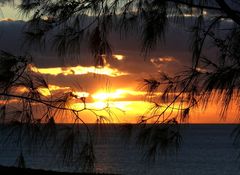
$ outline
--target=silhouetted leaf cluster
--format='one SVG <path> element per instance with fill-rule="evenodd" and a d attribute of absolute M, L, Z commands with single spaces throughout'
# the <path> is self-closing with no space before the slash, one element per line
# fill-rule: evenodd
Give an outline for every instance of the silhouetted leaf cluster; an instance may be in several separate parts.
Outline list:
<path fill-rule="evenodd" d="M 195 22 L 190 28 L 192 36 L 191 41 L 192 65 L 185 70 L 173 75 L 162 73 L 157 78 L 144 79 L 144 86 L 148 91 L 149 101 L 154 104 L 146 116 L 141 116 L 140 123 L 145 124 L 151 121 L 154 125 L 144 128 L 140 133 L 138 142 L 146 147 L 148 155 L 154 157 L 155 153 L 161 152 L 172 146 L 178 148 L 181 141 L 179 133 L 178 123 L 187 120 L 192 110 L 200 104 L 205 108 L 211 101 L 216 101 L 222 105 L 220 112 L 222 117 L 226 114 L 230 105 L 234 103 L 239 106 L 240 95 L 239 80 L 240 65 L 239 58 L 240 53 L 239 48 L 240 38 L 239 32 L 240 18 L 239 3 L 235 1 L 230 1 L 236 5 L 235 9 L 223 0 L 208 1 L 202 0 L 167 0 L 163 1 L 157 0 L 80 0 L 22 0 L 19 7 L 23 15 L 29 15 L 29 20 L 25 29 L 26 37 L 29 44 L 34 42 L 43 46 L 47 39 L 52 39 L 53 48 L 62 56 L 71 53 L 80 54 L 83 40 L 87 41 L 94 58 L 96 66 L 103 66 L 111 58 L 112 48 L 108 38 L 112 30 L 128 33 L 129 29 L 136 29 L 142 44 L 143 53 L 149 53 L 159 42 L 164 40 L 164 36 L 170 21 L 184 26 L 184 18 L 190 15 Z M 0 68 L 1 98 L 7 102 L 1 106 L 1 120 L 24 126 L 33 131 L 28 133 L 29 138 L 33 138 L 34 133 L 38 132 L 38 123 L 45 122 L 47 127 L 55 127 L 54 117 L 59 110 L 68 111 L 76 122 L 84 123 L 79 115 L 84 109 L 96 114 L 94 110 L 86 108 L 77 111 L 68 108 L 68 102 L 74 97 L 71 92 L 47 98 L 39 92 L 39 88 L 48 88 L 47 84 L 39 74 L 29 71 L 28 65 L 23 57 L 16 57 L 10 54 L 3 52 L 1 56 Z M 87 160 L 84 165 L 92 168 L 94 160 L 94 152 L 89 129 L 86 125 L 88 139 L 84 144 L 83 148 L 79 155 Z M 70 160 L 75 146 L 76 134 L 72 131 L 67 134 L 64 141 L 65 152 L 64 157 Z M 21 108 L 13 111 L 10 119 L 5 118 L 9 100 L 18 98 Z M 41 103 L 45 112 L 41 117 L 35 115 L 34 103 Z M 12 93 L 14 89 L 20 86 L 26 87 L 27 91 L 19 95 Z M 213 58 L 208 52 L 210 41 L 218 54 Z M 233 25 L 226 29 L 221 24 L 226 20 L 231 20 Z M 97 121 L 101 121 L 104 117 L 96 115 Z"/>

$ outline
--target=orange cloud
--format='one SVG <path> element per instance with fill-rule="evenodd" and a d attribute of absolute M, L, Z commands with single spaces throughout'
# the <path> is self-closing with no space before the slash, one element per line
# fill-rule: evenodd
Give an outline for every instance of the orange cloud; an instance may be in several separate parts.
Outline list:
<path fill-rule="evenodd" d="M 199 17 L 200 13 L 201 12 L 196 9 L 194 9 L 193 8 L 192 13 L 185 13 L 187 12 L 183 13 L 184 18 L 185 17 Z M 202 15 L 205 16 L 209 16 L 209 13 L 205 10 L 203 10 Z"/>
<path fill-rule="evenodd" d="M 120 61 L 126 58 L 124 57 L 126 56 L 119 54 L 115 54 L 111 56 L 114 57 L 112 58 L 119 60 Z"/>
<path fill-rule="evenodd" d="M 75 98 L 88 97 L 89 95 L 89 93 L 87 92 L 82 92 L 76 91 L 71 93 L 75 96 L 77 97 Z"/>
<path fill-rule="evenodd" d="M 107 65 L 101 68 L 99 68 L 92 66 L 86 67 L 82 66 L 68 67 L 62 67 L 44 68 L 38 68 L 32 65 L 31 64 L 30 68 L 33 72 L 37 72 L 42 74 L 55 75 L 55 76 L 58 75 L 62 74 L 63 75 L 81 75 L 93 73 L 92 74 L 106 75 L 112 77 L 116 77 L 124 75 L 128 75 L 128 73 L 119 71 L 119 70 L 115 68 L 111 68 L 109 64 L 107 64 Z"/>
<path fill-rule="evenodd" d="M 15 19 L 9 18 L 3 18 L 1 19 L 0 20 L 1 21 L 10 22 L 15 21 Z"/>
<path fill-rule="evenodd" d="M 10 99 L 6 100 L 0 100 L 0 105 L 3 105 L 15 103 L 19 102 L 19 100 L 17 99 Z"/>
<path fill-rule="evenodd" d="M 40 93 L 45 96 L 47 96 L 51 95 L 51 92 L 58 91 L 62 91 L 67 92 L 65 91 L 69 91 L 72 89 L 69 87 L 61 87 L 56 85 L 52 85 L 50 84 L 49 83 L 48 88 L 42 87 L 40 87 L 36 90 Z M 29 92 L 29 89 L 27 87 L 23 86 L 19 86 L 17 87 L 12 91 L 15 93 L 21 94 L 24 93 Z"/>
<path fill-rule="evenodd" d="M 19 86 L 17 87 L 13 90 L 17 93 L 23 93 L 28 92 L 28 89 L 26 87 L 22 86 Z"/>
<path fill-rule="evenodd" d="M 52 95 L 50 94 L 57 92 L 55 91 L 60 91 L 64 93 L 67 92 L 72 92 L 72 93 L 75 98 L 88 97 L 89 95 L 89 93 L 87 92 L 78 91 L 74 91 L 69 87 L 62 87 L 54 85 L 48 85 L 48 88 L 38 88 L 38 92 L 45 96 L 47 96 Z"/>
<path fill-rule="evenodd" d="M 177 60 L 173 57 L 160 57 L 158 58 L 152 58 L 150 59 L 151 63 L 153 63 L 154 65 L 165 64 L 163 63 L 173 62 Z"/>
<path fill-rule="evenodd" d="M 197 67 L 196 70 L 197 71 L 201 73 L 207 73 L 208 71 L 208 70 L 203 68 Z"/>

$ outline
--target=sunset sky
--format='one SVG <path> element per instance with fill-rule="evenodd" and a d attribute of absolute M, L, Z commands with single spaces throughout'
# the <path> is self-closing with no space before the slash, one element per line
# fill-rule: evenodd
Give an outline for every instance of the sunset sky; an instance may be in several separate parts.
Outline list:
<path fill-rule="evenodd" d="M 141 45 L 139 41 L 136 41 L 136 36 L 135 32 L 130 33 L 127 38 L 121 38 L 118 33 L 112 33 L 110 38 L 113 48 L 113 58 L 107 62 L 105 68 L 98 68 L 94 67 L 94 61 L 90 52 L 86 41 L 79 55 L 66 56 L 59 58 L 49 45 L 44 52 L 27 46 L 23 39 L 24 35 L 22 33 L 26 18 L 20 16 L 17 9 L 8 5 L 1 7 L 2 11 L 0 26 L 0 49 L 12 53 L 19 55 L 27 53 L 33 56 L 33 63 L 30 67 L 32 71 L 43 75 L 49 84 L 49 91 L 66 92 L 70 90 L 80 97 L 86 97 L 88 106 L 95 108 L 103 108 L 107 102 L 109 106 L 113 108 L 114 115 L 111 120 L 116 123 L 134 123 L 138 122 L 138 117 L 146 114 L 152 106 L 146 100 L 146 90 L 143 86 L 143 78 L 157 77 L 160 72 L 166 72 L 173 75 L 191 64 L 191 53 L 189 50 L 189 35 L 187 28 L 181 27 L 175 24 L 171 24 L 166 35 L 165 43 L 160 44 L 146 57 L 141 52 Z M 232 123 L 238 121 L 234 112 L 234 107 L 230 110 L 226 119 L 222 121 L 218 114 L 220 105 L 212 104 L 204 111 L 201 109 L 196 109 L 191 114 L 190 123 Z M 78 109 L 82 107 L 79 102 L 74 102 L 71 107 Z M 39 91 L 46 96 L 50 93 L 43 89 Z M 87 117 L 88 122 L 94 122 L 94 119 Z M 232 21 L 226 21 L 225 25 L 230 25 Z M 187 22 L 191 23 L 191 18 Z"/>

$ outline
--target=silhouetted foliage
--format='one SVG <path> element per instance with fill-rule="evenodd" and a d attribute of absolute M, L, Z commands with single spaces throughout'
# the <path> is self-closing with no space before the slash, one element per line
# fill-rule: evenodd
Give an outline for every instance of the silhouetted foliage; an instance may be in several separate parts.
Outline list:
<path fill-rule="evenodd" d="M 30 32 L 41 33 L 42 41 L 50 32 L 54 31 L 56 39 L 53 44 L 60 55 L 64 54 L 75 53 L 82 54 L 80 49 L 82 40 L 87 40 L 96 62 L 96 66 L 104 66 L 106 60 L 111 59 L 112 48 L 109 42 L 108 37 L 112 30 L 118 30 L 119 32 L 133 30 L 139 30 L 139 37 L 142 42 L 142 49 L 145 54 L 152 50 L 159 42 L 164 40 L 164 36 L 169 23 L 176 23 L 184 26 L 184 19 L 190 15 L 195 22 L 190 27 L 192 35 L 191 49 L 192 51 L 192 67 L 185 71 L 181 72 L 173 77 L 164 73 L 159 78 L 153 79 L 145 79 L 143 83 L 147 86 L 147 90 L 152 93 L 163 89 L 162 98 L 165 102 L 170 101 L 170 107 L 177 102 L 180 102 L 179 108 L 184 112 L 180 112 L 185 119 L 188 116 L 190 109 L 203 99 L 207 105 L 213 96 L 218 96 L 221 100 L 224 106 L 221 112 L 223 117 L 232 99 L 234 93 L 237 93 L 238 67 L 238 48 L 239 18 L 238 3 L 234 1 L 215 0 L 215 1 L 189 0 L 184 1 L 174 0 L 159 1 L 157 0 L 138 0 L 122 1 L 116 0 L 110 1 L 106 0 L 94 1 L 78 1 L 68 0 L 66 1 L 23 1 L 19 7 L 22 13 L 32 14 L 26 28 L 26 35 Z M 215 59 L 209 58 L 205 47 L 208 47 L 208 42 L 213 42 L 215 48 L 219 54 L 219 58 Z M 231 20 L 232 24 L 225 30 L 222 24 L 227 20 Z M 41 32 L 36 32 L 36 30 L 41 30 Z M 174 93 L 176 95 L 169 95 Z"/>
<path fill-rule="evenodd" d="M 73 53 L 81 54 L 82 41 L 87 40 L 95 62 L 95 66 L 104 66 L 105 62 L 111 59 L 112 48 L 108 37 L 112 30 L 116 30 L 122 33 L 133 29 L 139 31 L 139 38 L 142 43 L 142 50 L 146 55 L 160 42 L 164 41 L 164 36 L 170 23 L 176 23 L 184 26 L 184 19 L 190 15 L 194 21 L 189 28 L 192 34 L 191 38 L 192 66 L 172 76 L 162 72 L 158 78 L 144 79 L 143 84 L 151 97 L 158 92 L 157 98 L 148 98 L 153 105 L 148 114 L 141 117 L 139 122 L 143 127 L 139 134 L 138 143 L 147 148 L 147 155 L 154 158 L 155 153 L 166 151 L 167 148 L 174 146 L 178 148 L 181 142 L 181 137 L 179 133 L 179 122 L 187 121 L 192 109 L 200 104 L 205 107 L 212 101 L 216 100 L 222 107 L 220 113 L 223 118 L 232 102 L 238 104 L 240 99 L 239 76 L 240 69 L 239 52 L 240 37 L 239 32 L 240 19 L 239 2 L 231 0 L 227 1 L 223 0 L 206 1 L 202 0 L 112 0 L 60 0 L 56 1 L 48 0 L 22 0 L 19 8 L 23 15 L 28 15 L 30 19 L 25 28 L 26 37 L 30 43 L 35 42 L 43 46 L 46 39 L 49 35 L 54 33 L 53 40 L 53 47 L 61 56 Z M 38 88 L 48 88 L 47 84 L 39 75 L 29 71 L 24 57 L 17 57 L 3 52 L 1 58 L 0 81 L 3 89 L 0 94 L 6 104 L 1 105 L 1 119 L 5 118 L 5 108 L 11 98 L 18 98 L 23 106 L 23 110 L 18 110 L 19 114 L 10 121 L 19 122 L 30 124 L 35 133 L 36 126 L 43 121 L 47 122 L 46 126 L 54 126 L 54 116 L 55 110 L 67 110 L 76 119 L 77 123 L 84 123 L 78 114 L 83 110 L 95 110 L 86 108 L 79 111 L 67 108 L 67 100 L 76 97 L 70 92 L 58 98 L 47 99 L 40 94 Z M 94 161 L 94 154 L 91 138 L 91 133 L 86 125 L 88 136 L 80 154 L 81 162 L 83 157 L 87 159 L 84 165 L 91 167 Z M 71 127 L 64 141 L 64 158 L 71 159 L 75 145 L 75 129 Z M 44 106 L 46 112 L 41 119 L 33 116 L 32 102 L 40 103 Z M 10 94 L 11 90 L 18 86 L 24 86 L 29 90 L 20 95 Z M 218 54 L 218 58 L 208 54 L 208 42 L 213 43 L 213 47 Z M 232 23 L 226 27 L 221 24 L 228 20 Z M 105 118 L 101 116 L 96 116 L 99 122 Z M 153 125 L 145 125 L 151 121 Z"/>
<path fill-rule="evenodd" d="M 1 79 L 0 98 L 1 102 L 0 106 L 1 112 L 0 120 L 1 128 L 1 132 L 4 132 L 4 137 L 0 138 L 2 143 L 14 143 L 21 149 L 15 165 L 21 167 L 26 167 L 25 159 L 24 158 L 25 154 L 24 150 L 28 149 L 30 153 L 36 145 L 42 145 L 40 149 L 44 148 L 60 150 L 61 154 L 60 158 L 65 166 L 77 166 L 82 172 L 90 172 L 94 171 L 95 160 L 93 139 L 92 135 L 93 129 L 88 126 L 82 118 L 82 114 L 84 111 L 88 111 L 96 117 L 96 120 L 111 121 L 111 110 L 108 105 L 102 109 L 93 109 L 88 107 L 85 97 L 80 97 L 74 94 L 74 91 L 70 89 L 64 93 L 54 92 L 50 90 L 48 84 L 41 75 L 31 63 L 31 57 L 25 56 L 16 56 L 2 51 L 0 55 L 1 59 Z M 65 118 L 67 122 L 71 122 L 71 125 L 57 125 L 55 121 L 60 117 Z M 72 101 L 82 103 L 82 108 L 74 109 L 71 105 Z M 97 114 L 102 111 L 107 111 L 105 116 Z M 47 95 L 43 93 L 47 91 Z"/>

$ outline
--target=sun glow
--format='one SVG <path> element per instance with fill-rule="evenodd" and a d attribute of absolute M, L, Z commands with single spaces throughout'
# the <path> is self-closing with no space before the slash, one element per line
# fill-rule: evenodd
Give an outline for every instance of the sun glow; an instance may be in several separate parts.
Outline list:
<path fill-rule="evenodd" d="M 95 102 L 91 104 L 94 108 L 99 109 L 105 109 L 103 108 L 107 107 L 107 103 L 100 101 L 96 102 Z"/>
<path fill-rule="evenodd" d="M 70 86 L 60 86 L 49 83 L 48 87 L 39 87 L 33 90 L 23 86 L 16 87 L 13 91 L 14 94 L 22 94 L 37 90 L 42 95 L 46 97 L 60 93 L 69 93 L 72 95 L 69 103 L 66 107 L 72 109 L 81 111 L 81 118 L 87 123 L 96 123 L 99 119 L 99 117 L 103 117 L 110 123 L 138 123 L 141 119 L 148 118 L 152 115 L 158 116 L 157 115 L 162 113 L 166 104 L 162 103 L 163 107 L 155 108 L 155 104 L 148 102 L 142 100 L 150 95 L 145 91 L 134 90 L 130 87 L 113 89 L 108 91 L 97 89 L 92 89 L 88 92 L 81 91 L 80 89 L 71 88 Z M 60 68 L 62 67 L 48 68 L 39 68 L 32 66 L 30 67 L 33 72 L 52 75 L 78 75 L 92 73 L 96 73 L 111 76 L 119 76 L 125 74 L 116 69 L 112 69 L 109 65 L 100 69 L 93 67 L 84 67 L 80 66 L 72 67 L 68 67 Z M 206 110 L 206 112 L 196 110 L 194 111 L 190 110 L 190 118 L 187 122 L 194 123 L 218 123 L 223 122 L 234 123 L 235 121 L 233 117 L 229 117 L 224 121 L 219 121 L 218 114 L 214 109 L 218 108 L 211 104 Z M 150 59 L 152 63 L 161 65 L 166 62 L 172 62 L 176 60 L 171 57 L 160 57 L 162 58 Z M 166 116 L 170 114 L 175 117 L 179 111 L 177 106 L 177 104 L 166 110 Z M 162 92 L 157 92 L 151 95 L 151 98 L 159 97 Z M 16 106 L 19 100 L 17 99 L 11 99 L 10 103 Z M 152 118 L 146 122 L 152 123 L 156 122 L 156 118 Z M 121 60 L 125 57 L 121 55 L 116 57 L 116 59 Z M 4 105 L 6 101 L 0 99 L 0 105 Z M 202 72 L 207 70 L 199 68 L 196 69 Z M 230 112 L 228 116 L 234 116 L 234 112 Z M 170 110 L 173 107 L 177 109 Z M 177 120 L 181 120 L 178 117 Z M 69 120 L 68 122 L 74 122 Z M 160 118 L 161 120 L 165 118 Z"/>
<path fill-rule="evenodd" d="M 74 91 L 73 93 L 70 87 L 63 87 L 55 85 L 49 85 L 48 88 L 37 88 L 38 92 L 45 96 L 49 96 L 51 93 L 58 92 L 72 92 L 73 98 L 70 103 L 67 107 L 72 109 L 79 110 L 86 108 L 81 114 L 82 119 L 87 123 L 96 123 L 96 121 L 99 121 L 99 117 L 104 117 L 104 122 L 111 123 L 137 123 L 142 120 L 141 116 L 145 116 L 143 119 L 148 117 L 154 114 L 160 114 L 164 109 L 164 107 L 156 108 L 155 104 L 149 102 L 137 100 L 131 100 L 128 96 L 133 95 L 140 96 L 145 94 L 147 92 L 141 91 L 136 91 L 129 89 L 117 89 L 114 91 L 108 93 L 103 91 L 98 91 L 92 94 L 88 92 L 80 91 Z M 235 114 L 234 110 L 231 110 L 228 115 L 229 117 L 223 121 L 219 121 L 218 114 L 216 110 L 218 106 L 212 105 L 208 106 L 205 112 L 199 110 L 190 111 L 190 119 L 186 122 L 195 123 L 235 123 L 234 113 Z M 165 111 L 167 116 L 170 112 L 175 117 L 178 111 L 177 108 L 177 104 L 173 107 L 176 108 L 172 112 L 171 107 Z M 17 87 L 18 92 L 24 93 L 29 91 L 26 87 Z M 16 104 L 20 101 L 17 99 L 12 99 L 7 103 Z M 154 123 L 157 118 L 153 118 L 147 122 L 150 123 Z M 0 105 L 6 104 L 6 100 L 0 100 Z M 72 122 L 74 121 L 67 120 L 66 122 Z M 87 98 L 83 100 L 82 97 Z M 235 109 L 234 105 L 232 109 Z M 92 109 L 95 112 L 91 112 Z M 63 122 L 62 120 L 57 122 Z M 159 119 L 162 120 L 163 118 Z"/>
<path fill-rule="evenodd" d="M 101 101 L 117 99 L 121 99 L 125 98 L 130 95 L 137 96 L 141 95 L 145 95 L 147 93 L 143 91 L 136 91 L 128 89 L 118 89 L 112 92 L 101 92 L 103 91 L 97 92 L 91 95 L 93 99 L 98 101 L 100 100 Z"/>
<path fill-rule="evenodd" d="M 123 101 L 109 102 L 109 103 L 102 101 L 97 101 L 90 103 L 86 103 L 86 107 L 89 109 L 93 109 L 95 113 L 93 113 L 88 110 L 84 111 L 82 116 L 87 123 L 95 123 L 97 118 L 98 118 L 95 114 L 99 115 L 97 116 L 102 116 L 107 119 L 110 123 L 137 123 L 139 120 L 139 116 L 146 112 L 147 109 L 146 106 L 149 106 L 149 103 L 141 101 Z M 84 108 L 84 104 L 82 103 L 72 103 L 71 108 L 76 110 L 80 110 Z"/>
<path fill-rule="evenodd" d="M 113 99 L 117 99 L 122 98 L 124 97 L 122 93 L 117 91 L 116 92 L 112 92 L 108 93 L 104 92 L 99 92 L 92 95 L 93 99 L 99 101 L 103 101 Z"/>

